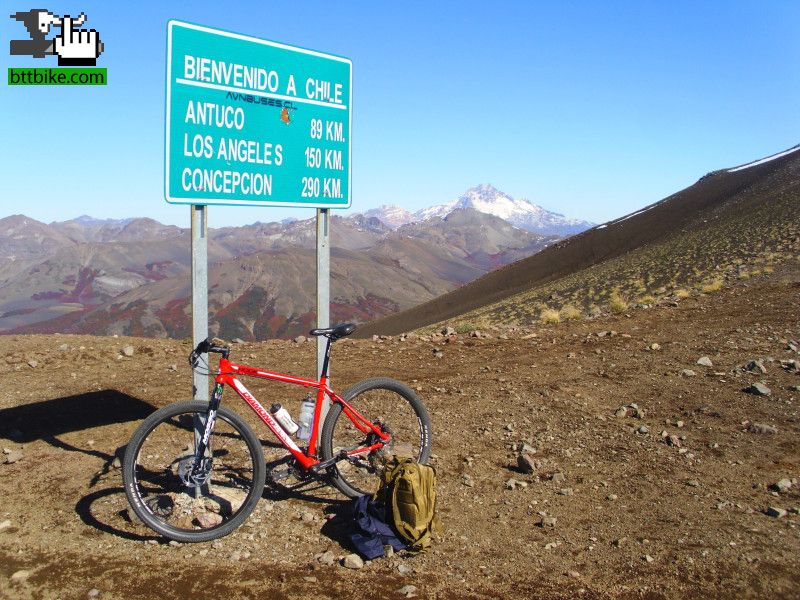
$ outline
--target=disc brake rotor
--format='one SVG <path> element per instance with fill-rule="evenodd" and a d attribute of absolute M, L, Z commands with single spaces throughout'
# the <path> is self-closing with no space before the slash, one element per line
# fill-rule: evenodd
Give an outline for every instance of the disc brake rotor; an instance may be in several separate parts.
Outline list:
<path fill-rule="evenodd" d="M 178 466 L 178 475 L 183 483 L 189 487 L 197 487 L 205 485 L 210 478 L 212 470 L 212 457 L 204 457 L 200 459 L 198 467 L 195 471 L 194 467 L 197 456 L 191 455 L 180 460 Z"/>

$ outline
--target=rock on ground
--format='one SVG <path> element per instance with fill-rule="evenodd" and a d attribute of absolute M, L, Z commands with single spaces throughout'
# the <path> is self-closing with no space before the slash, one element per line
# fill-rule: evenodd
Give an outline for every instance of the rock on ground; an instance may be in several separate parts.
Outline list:
<path fill-rule="evenodd" d="M 13 451 L 6 453 L 5 460 L 5 464 L 12 464 L 18 462 L 24 458 L 24 453 L 19 450 L 13 450 Z"/>
<path fill-rule="evenodd" d="M 359 555 L 355 554 L 350 554 L 344 557 L 342 564 L 345 568 L 356 570 L 360 569 L 364 567 L 364 561 Z"/>
<path fill-rule="evenodd" d="M 397 593 L 402 595 L 408 598 L 414 597 L 416 595 L 417 587 L 413 585 L 409 584 L 397 589 Z"/>
<path fill-rule="evenodd" d="M 539 467 L 537 460 L 525 453 L 520 453 L 517 458 L 517 464 L 519 469 L 524 473 L 529 474 L 533 474 Z"/>
<path fill-rule="evenodd" d="M 19 583 L 25 582 L 29 578 L 32 573 L 28 570 L 17 570 L 12 574 L 10 578 L 12 582 Z"/>
<path fill-rule="evenodd" d="M 197 516 L 196 519 L 202 528 L 210 528 L 218 525 L 222 523 L 223 519 L 221 515 L 211 512 L 206 512 Z"/>
<path fill-rule="evenodd" d="M 754 395 L 763 396 L 770 396 L 772 393 L 769 387 L 762 383 L 757 382 L 745 389 L 746 392 Z"/>
<path fill-rule="evenodd" d="M 781 493 L 787 492 L 792 486 L 792 481 L 786 478 L 783 478 L 770 486 L 771 490 Z"/>
<path fill-rule="evenodd" d="M 748 431 L 752 433 L 767 434 L 777 434 L 778 430 L 776 427 L 764 424 L 758 423 L 750 423 L 747 428 Z"/>

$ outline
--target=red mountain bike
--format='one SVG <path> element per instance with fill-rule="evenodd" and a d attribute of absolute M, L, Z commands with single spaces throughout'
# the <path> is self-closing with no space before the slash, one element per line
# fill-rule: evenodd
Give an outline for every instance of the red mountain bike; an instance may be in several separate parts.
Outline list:
<path fill-rule="evenodd" d="M 171 404 L 153 413 L 141 423 L 128 443 L 123 464 L 123 477 L 126 494 L 134 511 L 145 524 L 166 537 L 182 542 L 203 542 L 229 534 L 247 518 L 261 497 L 267 475 L 262 442 L 242 417 L 220 405 L 224 386 L 230 386 L 253 410 L 288 451 L 285 470 L 270 473 L 274 480 L 294 474 L 302 478 L 317 478 L 331 483 L 350 498 L 377 490 L 383 458 L 399 443 L 409 446 L 420 463 L 426 463 L 430 455 L 431 429 L 429 414 L 417 394 L 405 384 L 386 378 L 367 379 L 351 387 L 340 396 L 329 387 L 327 375 L 332 342 L 353 333 L 355 325 L 347 323 L 328 328 L 311 330 L 310 335 L 328 338 L 320 380 L 311 380 L 263 370 L 229 361 L 230 348 L 212 345 L 208 339 L 198 344 L 189 357 L 193 369 L 197 368 L 203 353 L 221 354 L 211 401 L 190 401 Z M 317 389 L 308 445 L 301 448 L 289 432 L 266 410 L 237 377 L 249 376 Z M 325 395 L 332 401 L 320 433 L 321 413 Z"/>

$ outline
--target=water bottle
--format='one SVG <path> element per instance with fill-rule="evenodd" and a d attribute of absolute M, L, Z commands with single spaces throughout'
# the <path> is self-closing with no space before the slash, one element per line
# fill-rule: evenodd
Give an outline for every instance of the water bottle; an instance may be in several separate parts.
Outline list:
<path fill-rule="evenodd" d="M 293 420 L 288 411 L 279 404 L 273 404 L 270 409 L 270 412 L 275 419 L 283 428 L 286 431 L 291 435 L 298 431 L 298 425 Z"/>
<path fill-rule="evenodd" d="M 299 429 L 297 433 L 297 438 L 301 440 L 309 440 L 311 436 L 315 406 L 315 402 L 309 395 L 301 403 L 301 407 L 298 420 L 299 422 Z"/>

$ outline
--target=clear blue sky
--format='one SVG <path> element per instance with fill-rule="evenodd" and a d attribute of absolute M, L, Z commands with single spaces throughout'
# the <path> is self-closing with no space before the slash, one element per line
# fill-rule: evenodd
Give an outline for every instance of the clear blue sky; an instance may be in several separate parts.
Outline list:
<path fill-rule="evenodd" d="M 309 2 L 149 2 L 123 3 L 76 0 L 69 2 L 5 3 L 0 19 L 4 66 L 55 66 L 55 58 L 39 60 L 8 56 L 8 40 L 27 37 L 22 25 L 7 17 L 12 12 L 43 6 L 58 14 L 88 13 L 87 27 L 97 27 L 107 48 L 97 65 L 109 68 L 108 87 L 3 87 L 0 117 L 4 143 L 0 144 L 0 217 L 21 212 L 42 221 L 64 220 L 84 214 L 105 218 L 145 216 L 187 227 L 189 208 L 167 205 L 163 197 L 163 148 L 166 21 L 175 18 L 346 56 L 353 60 L 353 209 L 360 211 L 389 202 L 412 210 L 454 199 L 469 187 L 484 182 L 558 212 L 599 222 L 631 212 L 694 182 L 707 171 L 736 165 L 800 143 L 800 1 L 737 2 Z M 312 215 L 310 210 L 211 207 L 210 224 L 215 227 Z"/>

